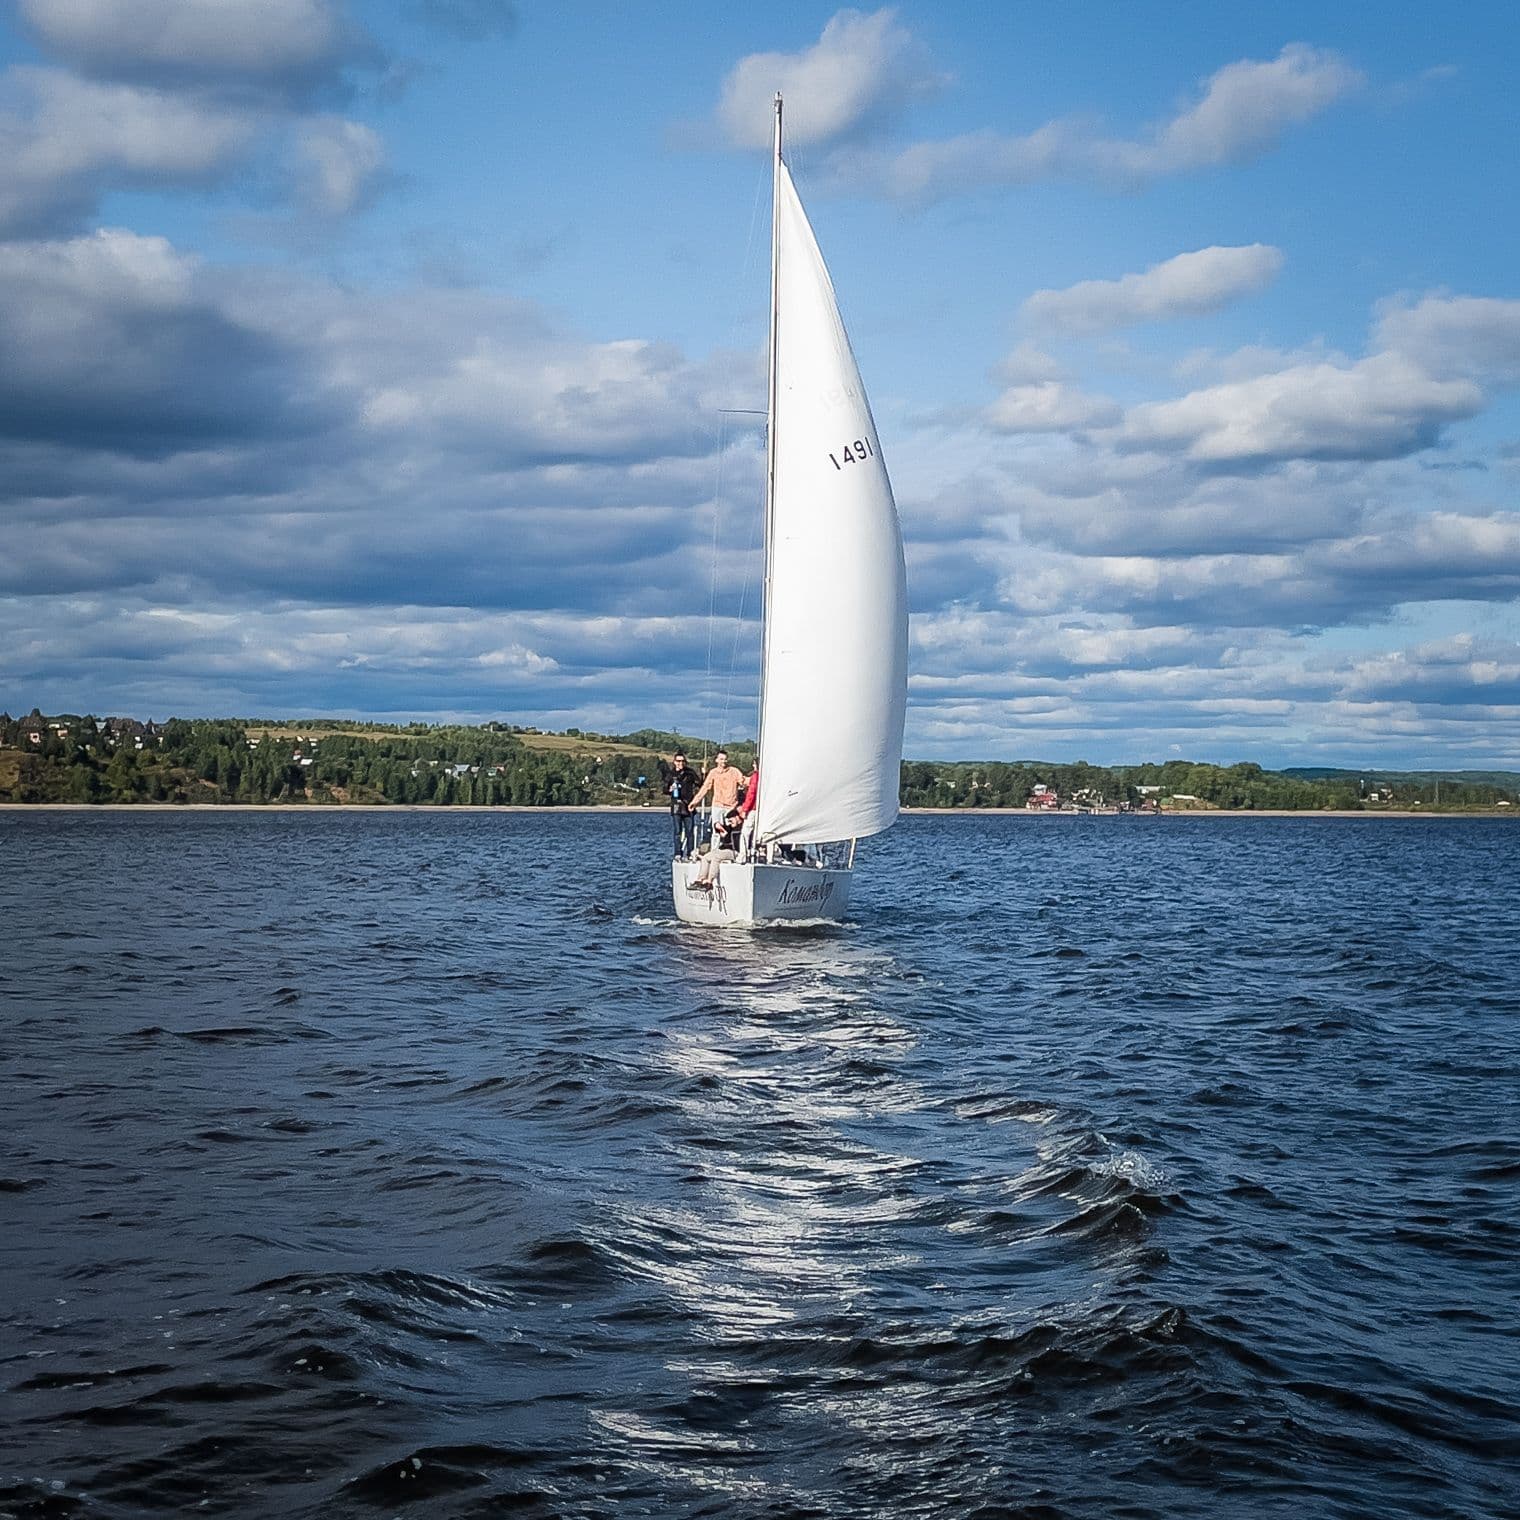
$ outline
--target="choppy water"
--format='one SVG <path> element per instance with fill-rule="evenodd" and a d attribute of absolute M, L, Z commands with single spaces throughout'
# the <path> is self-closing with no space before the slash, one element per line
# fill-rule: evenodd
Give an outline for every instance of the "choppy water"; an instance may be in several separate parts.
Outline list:
<path fill-rule="evenodd" d="M 867 851 L 853 924 L 832 932 L 717 933 L 671 923 L 661 816 L 0 814 L 4 1107 L 0 1166 L 0 1515 L 127 1516 L 148 1513 L 479 1516 L 1511 1516 L 1520 1511 L 1520 827 L 1468 821 L 910 819 Z"/>

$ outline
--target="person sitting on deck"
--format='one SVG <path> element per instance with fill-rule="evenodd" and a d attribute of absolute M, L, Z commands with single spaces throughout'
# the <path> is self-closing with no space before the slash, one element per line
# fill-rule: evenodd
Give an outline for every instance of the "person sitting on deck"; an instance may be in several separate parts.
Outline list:
<path fill-rule="evenodd" d="M 738 859 L 740 835 L 745 821 L 738 809 L 734 808 L 726 815 L 721 826 L 715 829 L 709 847 L 700 857 L 701 863 L 698 873 L 687 885 L 692 888 L 711 890 L 720 866 Z"/>
<path fill-rule="evenodd" d="M 724 817 L 737 806 L 746 778 L 739 768 L 729 765 L 726 750 L 718 750 L 715 762 L 690 804 L 694 812 L 710 793 L 710 806 L 715 818 Z"/>

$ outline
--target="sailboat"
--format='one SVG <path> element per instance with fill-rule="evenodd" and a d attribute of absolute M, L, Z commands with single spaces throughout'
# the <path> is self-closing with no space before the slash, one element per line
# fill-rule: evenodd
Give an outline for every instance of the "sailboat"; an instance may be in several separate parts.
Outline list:
<path fill-rule="evenodd" d="M 788 920 L 839 921 L 848 906 L 858 841 L 888 829 L 897 818 L 907 673 L 907 595 L 900 524 L 869 404 L 827 269 L 782 154 L 782 99 L 775 100 L 764 593 L 758 792 L 749 842 L 742 858 L 719 865 L 710 886 L 697 885 L 699 862 L 676 860 L 671 865 L 676 915 L 689 923 L 741 926 Z"/>

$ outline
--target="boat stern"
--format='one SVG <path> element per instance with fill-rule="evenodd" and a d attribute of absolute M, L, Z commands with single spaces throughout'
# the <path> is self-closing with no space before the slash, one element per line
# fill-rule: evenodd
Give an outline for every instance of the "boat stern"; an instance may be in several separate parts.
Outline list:
<path fill-rule="evenodd" d="M 672 861 L 672 889 L 676 915 L 682 922 L 719 926 L 743 926 L 776 922 L 840 922 L 848 906 L 852 874 L 850 870 L 754 862 L 732 862 L 719 867 L 712 888 L 692 885 L 700 870 L 698 861 Z"/>

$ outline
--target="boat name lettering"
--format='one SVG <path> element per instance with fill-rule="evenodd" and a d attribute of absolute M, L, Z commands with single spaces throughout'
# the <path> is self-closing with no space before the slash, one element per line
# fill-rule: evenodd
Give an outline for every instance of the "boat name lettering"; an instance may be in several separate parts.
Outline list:
<path fill-rule="evenodd" d="M 834 883 L 829 880 L 804 885 L 799 883 L 793 878 L 788 878 L 777 897 L 778 904 L 824 903 L 832 896 Z"/>
<path fill-rule="evenodd" d="M 845 445 L 837 457 L 832 451 L 829 456 L 836 470 L 842 470 L 844 465 L 863 461 L 869 457 L 874 457 L 874 451 L 868 439 L 857 439 Z"/>

